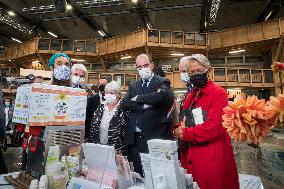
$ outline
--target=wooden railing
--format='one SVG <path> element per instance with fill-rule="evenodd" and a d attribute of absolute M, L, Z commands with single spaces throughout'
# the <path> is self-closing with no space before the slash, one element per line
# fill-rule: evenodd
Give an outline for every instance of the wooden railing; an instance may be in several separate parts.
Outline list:
<path fill-rule="evenodd" d="M 182 48 L 189 49 L 205 49 L 209 48 L 209 51 L 217 48 L 236 46 L 256 42 L 260 42 L 272 39 L 276 39 L 281 37 L 284 30 L 284 18 L 271 21 L 253 24 L 236 28 L 229 29 L 218 32 L 200 33 L 178 31 L 160 30 L 140 30 L 130 33 L 99 41 L 93 40 L 78 40 L 56 39 L 42 39 L 36 38 L 13 46 L 6 49 L 5 58 L 10 59 L 17 58 L 28 55 L 33 54 L 37 52 L 42 53 L 53 53 L 59 51 L 65 52 L 72 55 L 90 55 L 92 56 L 103 55 L 134 49 L 145 46 Z"/>
<path fill-rule="evenodd" d="M 39 38 L 34 38 L 34 39 L 20 43 L 14 46 L 5 49 L 5 58 L 8 59 L 13 59 L 22 57 L 27 56 L 33 54 L 35 54 L 38 50 L 38 46 Z"/>
<path fill-rule="evenodd" d="M 225 30 L 217 32 L 209 32 L 208 35 L 208 44 L 209 50 L 212 49 L 224 47 L 234 46 L 249 43 L 263 41 L 267 40 L 272 39 L 280 38 L 282 34 L 284 31 L 284 19 L 276 19 L 278 20 L 273 20 L 271 21 L 258 23 Z"/>
<path fill-rule="evenodd" d="M 98 53 L 101 55 L 109 54 L 112 53 L 119 52 L 132 49 L 138 48 L 146 45 L 146 30 L 141 30 L 137 31 L 119 36 L 99 41 L 98 42 L 97 47 L 98 45 Z"/>
<path fill-rule="evenodd" d="M 212 80 L 218 83 L 223 86 L 233 86 L 231 85 L 237 86 L 264 87 L 272 87 L 274 86 L 274 82 L 273 73 L 271 69 L 261 69 L 241 68 L 237 68 L 217 67 L 213 67 L 210 76 Z"/>
<path fill-rule="evenodd" d="M 159 30 L 154 29 L 152 30 L 147 30 L 147 42 L 148 46 L 152 46 L 173 47 L 186 47 L 205 48 L 207 45 L 207 34 L 205 33 L 187 32 L 179 31 Z"/>
<path fill-rule="evenodd" d="M 86 55 L 93 56 L 104 55 L 134 49 L 141 47 L 148 46 L 173 47 L 186 48 L 191 49 L 195 49 L 200 48 L 207 49 L 207 34 L 203 34 L 186 32 L 175 31 L 155 30 L 139 30 L 134 32 L 115 37 L 97 41 L 95 40 L 74 40 L 51 38 L 35 38 L 31 40 L 20 43 L 12 47 L 6 48 L 5 53 L 5 59 L 13 59 L 38 53 L 47 53 L 64 52 L 70 55 Z"/>
<path fill-rule="evenodd" d="M 212 80 L 221 86 L 226 87 L 253 87 L 257 88 L 274 87 L 273 73 L 271 69 L 260 69 L 238 68 L 214 67 L 213 67 L 209 75 Z M 140 78 L 137 73 L 97 73 L 93 72 L 88 74 L 88 83 L 93 83 L 93 84 L 97 83 L 99 79 L 106 79 L 109 81 L 113 80 L 117 80 L 121 81 L 121 84 L 124 89 L 127 89 L 127 87 L 131 82 L 136 80 Z M 166 77 L 172 82 L 172 87 L 177 89 L 186 88 L 184 84 L 180 79 L 179 72 L 167 72 Z"/>
<path fill-rule="evenodd" d="M 97 41 L 93 40 L 78 40 L 58 39 L 53 39 L 41 38 L 43 39 L 39 39 L 38 48 L 39 53 L 51 53 L 57 52 L 59 51 L 67 53 L 65 54 L 84 55 L 97 55 Z"/>

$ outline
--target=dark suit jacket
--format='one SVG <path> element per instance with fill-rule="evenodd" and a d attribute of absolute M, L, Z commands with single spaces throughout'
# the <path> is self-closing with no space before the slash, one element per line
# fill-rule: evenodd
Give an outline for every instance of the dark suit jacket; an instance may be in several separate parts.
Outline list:
<path fill-rule="evenodd" d="M 0 139 L 5 137 L 6 127 L 6 123 L 5 125 L 6 121 L 5 108 L 3 103 L 1 99 L 0 104 Z"/>
<path fill-rule="evenodd" d="M 126 131 L 126 144 L 130 145 L 134 143 L 134 133 L 137 125 L 140 129 L 143 137 L 146 141 L 150 139 L 170 139 L 170 128 L 169 121 L 167 117 L 168 112 L 174 101 L 173 97 L 173 93 L 170 87 L 170 82 L 168 79 L 160 77 L 155 75 L 149 84 L 148 89 L 148 93 L 144 94 L 142 90 L 142 81 L 141 79 L 130 84 L 128 91 L 125 97 L 122 101 L 121 107 L 125 110 L 130 111 L 129 122 L 128 120 Z M 144 103 L 153 106 L 148 109 L 143 109 Z M 136 101 L 132 101 L 131 99 L 138 95 Z"/>
<path fill-rule="evenodd" d="M 85 129 L 85 138 L 88 138 L 90 133 L 91 124 L 93 116 L 94 113 L 100 104 L 100 98 L 99 94 L 100 93 L 96 94 L 90 97 L 88 97 L 87 102 L 86 112 Z"/>

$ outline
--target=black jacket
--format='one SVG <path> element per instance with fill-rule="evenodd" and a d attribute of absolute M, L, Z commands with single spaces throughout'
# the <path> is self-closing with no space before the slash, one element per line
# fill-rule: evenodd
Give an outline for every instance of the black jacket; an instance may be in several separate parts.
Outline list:
<path fill-rule="evenodd" d="M 130 84 L 128 91 L 122 102 L 122 109 L 130 111 L 129 121 L 128 122 L 126 132 L 126 144 L 130 145 L 134 143 L 134 134 L 136 127 L 139 127 L 143 136 L 146 141 L 150 139 L 170 139 L 170 127 L 169 120 L 167 117 L 167 115 L 174 102 L 174 98 L 173 93 L 170 87 L 170 82 L 168 79 L 160 77 L 155 75 L 150 82 L 148 88 L 147 94 L 144 94 L 142 90 L 142 81 L 141 79 Z M 144 103 L 153 106 L 148 109 L 143 109 Z M 130 99 L 138 95 L 136 102 Z"/>
<path fill-rule="evenodd" d="M 90 97 L 88 97 L 87 102 L 86 112 L 85 129 L 85 138 L 88 138 L 90 133 L 91 124 L 93 117 L 94 113 L 100 104 L 100 98 L 99 93 Z"/>
<path fill-rule="evenodd" d="M 4 137 L 5 137 L 6 127 L 6 121 L 5 108 L 3 103 L 1 99 L 0 104 L 0 139 Z"/>

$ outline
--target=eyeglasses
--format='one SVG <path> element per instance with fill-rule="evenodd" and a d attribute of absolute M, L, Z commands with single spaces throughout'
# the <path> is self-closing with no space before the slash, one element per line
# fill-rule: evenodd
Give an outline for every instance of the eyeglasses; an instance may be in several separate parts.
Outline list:
<path fill-rule="evenodd" d="M 149 68 L 150 64 L 145 64 L 142 66 L 136 66 L 137 69 L 140 70 L 143 68 Z"/>
<path fill-rule="evenodd" d="M 189 72 L 188 75 L 191 76 L 198 74 L 203 74 L 207 72 L 209 70 L 207 69 L 203 70 L 198 70 L 194 72 Z"/>

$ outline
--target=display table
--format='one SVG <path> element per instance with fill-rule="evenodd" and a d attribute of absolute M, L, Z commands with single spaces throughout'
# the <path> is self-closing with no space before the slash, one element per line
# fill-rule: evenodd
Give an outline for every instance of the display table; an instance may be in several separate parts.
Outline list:
<path fill-rule="evenodd" d="M 260 177 L 254 176 L 253 175 L 239 174 L 240 185 L 240 189 L 250 188 L 253 189 L 264 189 L 264 188 L 261 182 Z M 14 187 L 7 182 L 4 177 L 5 176 L 10 174 L 6 174 L 4 175 L 0 175 L 0 188 L 3 189 L 14 189 Z M 128 188 L 131 189 L 144 189 L 144 187 L 139 184 L 139 186 L 135 186 Z"/>
<path fill-rule="evenodd" d="M 3 174 L 1 175 L 0 176 L 0 188 L 3 189 L 14 189 L 14 187 L 7 182 L 4 177 L 5 176 L 10 175 L 8 174 Z"/>

